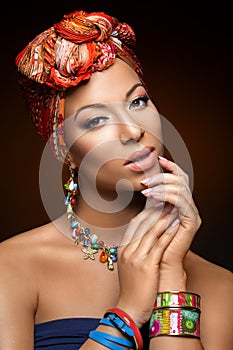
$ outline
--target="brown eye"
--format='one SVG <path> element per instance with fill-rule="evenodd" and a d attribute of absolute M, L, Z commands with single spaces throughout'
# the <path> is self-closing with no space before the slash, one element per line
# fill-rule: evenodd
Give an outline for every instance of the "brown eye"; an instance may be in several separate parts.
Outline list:
<path fill-rule="evenodd" d="M 130 107 L 128 108 L 133 109 L 138 108 L 142 108 L 147 106 L 147 101 L 148 103 L 149 97 L 146 95 L 142 96 L 141 96 L 135 99 L 130 103 Z"/>
<path fill-rule="evenodd" d="M 103 124 L 105 121 L 106 120 L 109 118 L 101 116 L 99 117 L 94 117 L 94 118 L 90 120 L 85 123 L 85 128 L 90 129 L 97 127 Z"/>

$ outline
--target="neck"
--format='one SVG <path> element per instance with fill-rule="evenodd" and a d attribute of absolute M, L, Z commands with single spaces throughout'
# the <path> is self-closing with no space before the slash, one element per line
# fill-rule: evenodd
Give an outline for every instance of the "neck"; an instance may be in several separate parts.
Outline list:
<path fill-rule="evenodd" d="M 93 204 L 92 202 L 90 205 L 86 202 L 82 196 L 79 197 L 78 203 L 76 208 L 74 211 L 81 221 L 85 222 L 87 227 L 87 225 L 102 229 L 107 228 L 117 228 L 122 227 L 127 225 L 131 219 L 135 216 L 144 208 L 145 204 L 145 197 L 139 192 L 134 192 L 130 201 L 126 206 L 121 205 L 123 209 L 117 210 L 114 208 L 121 208 L 119 200 L 117 206 L 115 201 L 110 201 L 107 203 L 108 211 L 98 210 L 99 206 Z"/>

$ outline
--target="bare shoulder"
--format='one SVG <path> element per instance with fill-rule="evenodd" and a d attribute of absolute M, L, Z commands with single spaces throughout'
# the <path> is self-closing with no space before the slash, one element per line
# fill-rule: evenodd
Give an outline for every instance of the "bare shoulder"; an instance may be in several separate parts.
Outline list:
<path fill-rule="evenodd" d="M 219 288 L 228 290 L 229 287 L 232 291 L 233 285 L 233 273 L 229 270 L 216 264 L 211 262 L 196 254 L 190 251 L 187 255 L 185 262 L 185 265 L 189 280 L 189 282 L 193 287 L 196 286 L 195 289 L 209 289 L 209 287 L 214 286 L 215 290 Z"/>
<path fill-rule="evenodd" d="M 70 240 L 65 237 L 61 232 L 63 226 L 59 226 L 55 223 L 59 222 L 60 217 L 56 222 L 56 220 L 16 235 L 0 243 L 0 275 L 2 276 L 10 273 L 11 276 L 20 275 L 29 278 L 30 274 L 34 276 L 33 280 L 35 280 L 35 274 L 39 269 L 41 270 L 45 264 L 48 264 L 53 257 L 55 262 L 56 254 L 55 253 L 59 249 L 66 249 L 66 246 L 69 246 Z"/>
<path fill-rule="evenodd" d="M 11 237 L 5 240 L 0 243 L 0 260 L 2 264 L 5 261 L 19 264 L 21 261 L 24 262 L 40 247 L 43 242 L 47 241 L 51 233 L 53 232 L 54 228 L 52 223 L 48 223 L 39 227 L 21 233 Z"/>
<path fill-rule="evenodd" d="M 11 300 L 15 308 L 17 303 L 21 303 L 22 308 L 25 300 L 24 308 L 29 306 L 35 310 L 37 302 L 39 285 L 40 285 L 39 278 L 43 273 L 52 261 L 56 261 L 56 256 L 55 251 L 66 245 L 66 241 L 69 241 L 63 235 L 59 233 L 57 227 L 52 222 L 16 235 L 0 243 L 0 305 L 7 305 L 7 300 Z"/>
<path fill-rule="evenodd" d="M 15 343 L 24 341 L 22 348 L 32 349 L 33 345 L 34 318 L 38 309 L 41 283 L 40 279 L 50 262 L 56 255 L 52 253 L 63 243 L 62 238 L 66 243 L 66 240 L 58 231 L 52 222 L 50 223 L 16 235 L 0 243 L 0 322 L 1 326 L 0 333 L 0 348 L 13 348 L 12 339 Z"/>
<path fill-rule="evenodd" d="M 35 273 L 43 258 L 46 254 L 55 244 L 57 235 L 59 240 L 59 236 L 56 227 L 54 227 L 53 223 L 49 223 L 16 235 L 1 242 L 0 245 L 0 283 L 5 281 L 10 286 L 13 282 L 17 283 L 22 279 L 26 281 L 31 280 L 30 287 L 32 287 L 32 283 L 36 278 L 31 278 Z"/>

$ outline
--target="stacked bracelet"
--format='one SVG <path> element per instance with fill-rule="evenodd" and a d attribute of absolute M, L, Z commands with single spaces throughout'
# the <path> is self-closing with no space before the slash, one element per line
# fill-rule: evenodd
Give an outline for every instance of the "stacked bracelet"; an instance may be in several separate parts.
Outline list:
<path fill-rule="evenodd" d="M 200 297 L 198 294 L 192 293 L 174 291 L 168 291 L 170 292 L 158 293 L 150 320 L 149 333 L 150 338 L 163 335 L 169 335 L 182 336 L 200 338 Z"/>
<path fill-rule="evenodd" d="M 141 334 L 139 330 L 131 318 L 122 310 L 118 308 L 113 308 L 107 310 L 103 318 L 99 322 L 100 324 L 116 328 L 123 334 L 125 338 L 117 337 L 117 336 L 106 333 L 100 331 L 94 330 L 89 333 L 89 338 L 90 338 L 99 343 L 110 349 L 115 350 L 122 350 L 126 347 L 137 350 L 143 350 L 143 340 Z"/>
<path fill-rule="evenodd" d="M 123 320 L 124 327 L 120 326 L 119 323 L 116 322 L 115 323 L 113 317 L 111 320 L 116 327 L 117 328 L 124 333 L 125 326 L 129 326 L 128 327 L 133 331 L 133 337 L 135 345 L 135 349 L 138 350 L 142 350 L 143 348 L 143 339 L 139 329 L 129 315 L 122 310 L 118 308 L 111 308 L 107 310 L 104 316 L 104 317 L 108 317 L 111 313 L 112 314 L 118 317 L 122 322 Z"/>
<path fill-rule="evenodd" d="M 130 340 L 122 338 L 106 333 L 95 330 L 94 330 L 89 333 L 89 338 L 90 338 L 99 343 L 105 346 L 110 349 L 115 350 L 121 350 L 125 349 L 125 347 L 133 348 L 133 344 Z"/>
<path fill-rule="evenodd" d="M 200 309 L 200 297 L 198 294 L 194 293 L 183 292 L 175 291 L 167 291 L 169 292 L 158 293 L 157 296 L 154 306 L 155 308 L 172 307 L 183 307 L 188 308 L 186 307 L 196 308 Z"/>

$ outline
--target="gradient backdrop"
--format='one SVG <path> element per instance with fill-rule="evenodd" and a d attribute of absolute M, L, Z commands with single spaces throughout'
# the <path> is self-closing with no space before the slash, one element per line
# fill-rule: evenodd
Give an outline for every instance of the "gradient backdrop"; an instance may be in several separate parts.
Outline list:
<path fill-rule="evenodd" d="M 138 55 L 143 63 L 146 79 L 155 102 L 161 114 L 167 118 L 178 129 L 190 153 L 194 170 L 194 196 L 203 221 L 202 225 L 193 243 L 192 250 L 213 262 L 229 269 L 233 270 L 232 248 L 233 223 L 232 196 L 233 167 L 232 156 L 233 143 L 232 112 L 233 92 L 232 87 L 233 37 L 231 11 L 226 1 L 216 4 L 211 1 L 195 2 L 154 1 L 152 4 L 146 1 L 137 4 L 132 1 L 64 1 L 60 3 L 42 0 L 38 2 L 20 2 L 14 6 L 6 2 L 7 10 L 1 16 L 1 104 L 1 207 L 0 236 L 1 240 L 47 222 L 48 218 L 41 201 L 39 188 L 38 173 L 40 158 L 44 145 L 37 134 L 27 114 L 17 85 L 14 62 L 15 56 L 35 36 L 59 20 L 63 14 L 78 9 L 105 11 L 130 24 L 136 32 L 138 43 Z"/>

